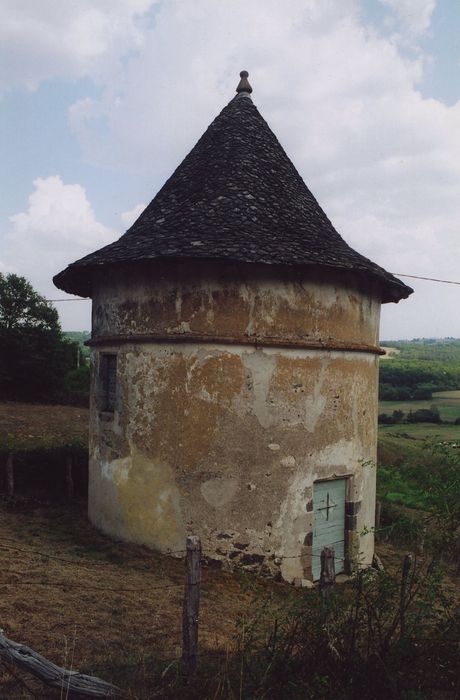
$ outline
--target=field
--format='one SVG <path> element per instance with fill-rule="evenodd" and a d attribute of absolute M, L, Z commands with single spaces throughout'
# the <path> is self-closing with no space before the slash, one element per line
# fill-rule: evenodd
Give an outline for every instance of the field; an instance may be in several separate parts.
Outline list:
<path fill-rule="evenodd" d="M 437 408 L 443 421 L 454 422 L 456 418 L 460 418 L 460 391 L 446 391 L 434 393 L 432 400 L 402 401 L 379 401 L 379 413 L 391 414 L 396 410 L 400 410 L 406 413 L 420 409 L 430 409 L 433 405 Z"/>
<path fill-rule="evenodd" d="M 379 435 L 391 435 L 405 437 L 418 440 L 433 439 L 438 439 L 441 441 L 458 441 L 460 444 L 460 425 L 446 424 L 420 423 L 406 424 L 379 425 Z"/>
<path fill-rule="evenodd" d="M 68 444 L 77 444 L 86 445 L 88 432 L 88 409 L 80 407 L 47 405 L 13 402 L 0 402 L 0 452 L 9 449 L 33 449 L 43 447 L 50 447 Z"/>
<path fill-rule="evenodd" d="M 381 350 L 385 351 L 385 355 L 382 355 L 380 359 L 382 360 L 393 359 L 398 355 L 400 354 L 400 350 L 396 348 L 393 347 L 381 346 Z"/>

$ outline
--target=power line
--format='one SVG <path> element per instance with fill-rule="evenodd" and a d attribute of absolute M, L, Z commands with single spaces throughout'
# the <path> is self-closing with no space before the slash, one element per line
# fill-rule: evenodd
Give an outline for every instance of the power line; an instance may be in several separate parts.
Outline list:
<path fill-rule="evenodd" d="M 390 273 L 392 274 L 399 277 L 405 277 L 440 283 L 445 283 L 449 284 L 460 285 L 460 281 L 445 280 L 443 279 L 433 278 L 413 275 L 400 273 Z"/>

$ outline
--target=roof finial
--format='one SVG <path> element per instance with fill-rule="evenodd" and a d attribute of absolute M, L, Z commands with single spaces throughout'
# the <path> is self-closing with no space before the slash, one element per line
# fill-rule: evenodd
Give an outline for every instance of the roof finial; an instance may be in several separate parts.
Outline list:
<path fill-rule="evenodd" d="M 240 77 L 241 79 L 236 89 L 237 94 L 238 93 L 252 93 L 252 88 L 250 84 L 247 79 L 249 75 L 250 74 L 246 71 L 244 70 L 240 72 Z"/>

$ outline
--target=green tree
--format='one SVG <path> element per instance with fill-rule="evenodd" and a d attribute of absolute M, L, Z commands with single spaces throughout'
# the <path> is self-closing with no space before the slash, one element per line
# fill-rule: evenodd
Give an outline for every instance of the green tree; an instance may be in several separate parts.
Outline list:
<path fill-rule="evenodd" d="M 399 423 L 403 422 L 405 415 L 403 411 L 401 410 L 394 410 L 392 414 L 392 415 L 394 422 L 395 423 Z"/>
<path fill-rule="evenodd" d="M 30 400 L 53 401 L 59 398 L 64 386 L 64 378 L 67 371 L 74 366 L 76 351 L 75 344 L 64 341 L 62 334 L 56 309 L 34 290 L 31 284 L 23 277 L 13 274 L 4 275 L 0 273 L 0 394 L 6 398 L 18 400 Z"/>
<path fill-rule="evenodd" d="M 16 329 L 28 330 L 33 329 L 61 333 L 57 310 L 35 291 L 30 283 L 23 277 L 13 274 L 4 275 L 0 273 L 0 330 L 10 333 Z"/>

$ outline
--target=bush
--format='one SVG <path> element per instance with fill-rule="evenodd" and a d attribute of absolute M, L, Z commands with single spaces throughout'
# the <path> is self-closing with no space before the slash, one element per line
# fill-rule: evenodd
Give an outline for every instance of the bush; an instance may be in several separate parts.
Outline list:
<path fill-rule="evenodd" d="M 205 697 L 286 698 L 327 698 L 336 697 L 340 700 L 394 698 L 440 697 L 451 689 L 451 684 L 457 673 L 457 639 L 460 629 L 459 619 L 452 616 L 454 601 L 445 598 L 442 589 L 442 571 L 433 563 L 423 569 L 411 567 L 403 587 L 399 570 L 393 575 L 387 572 L 360 571 L 348 585 L 338 587 L 321 596 L 315 591 L 291 591 L 281 600 L 261 587 L 255 589 L 251 615 L 240 619 L 236 657 L 225 660 L 223 677 L 216 673 L 220 690 L 213 694 L 208 692 Z"/>

